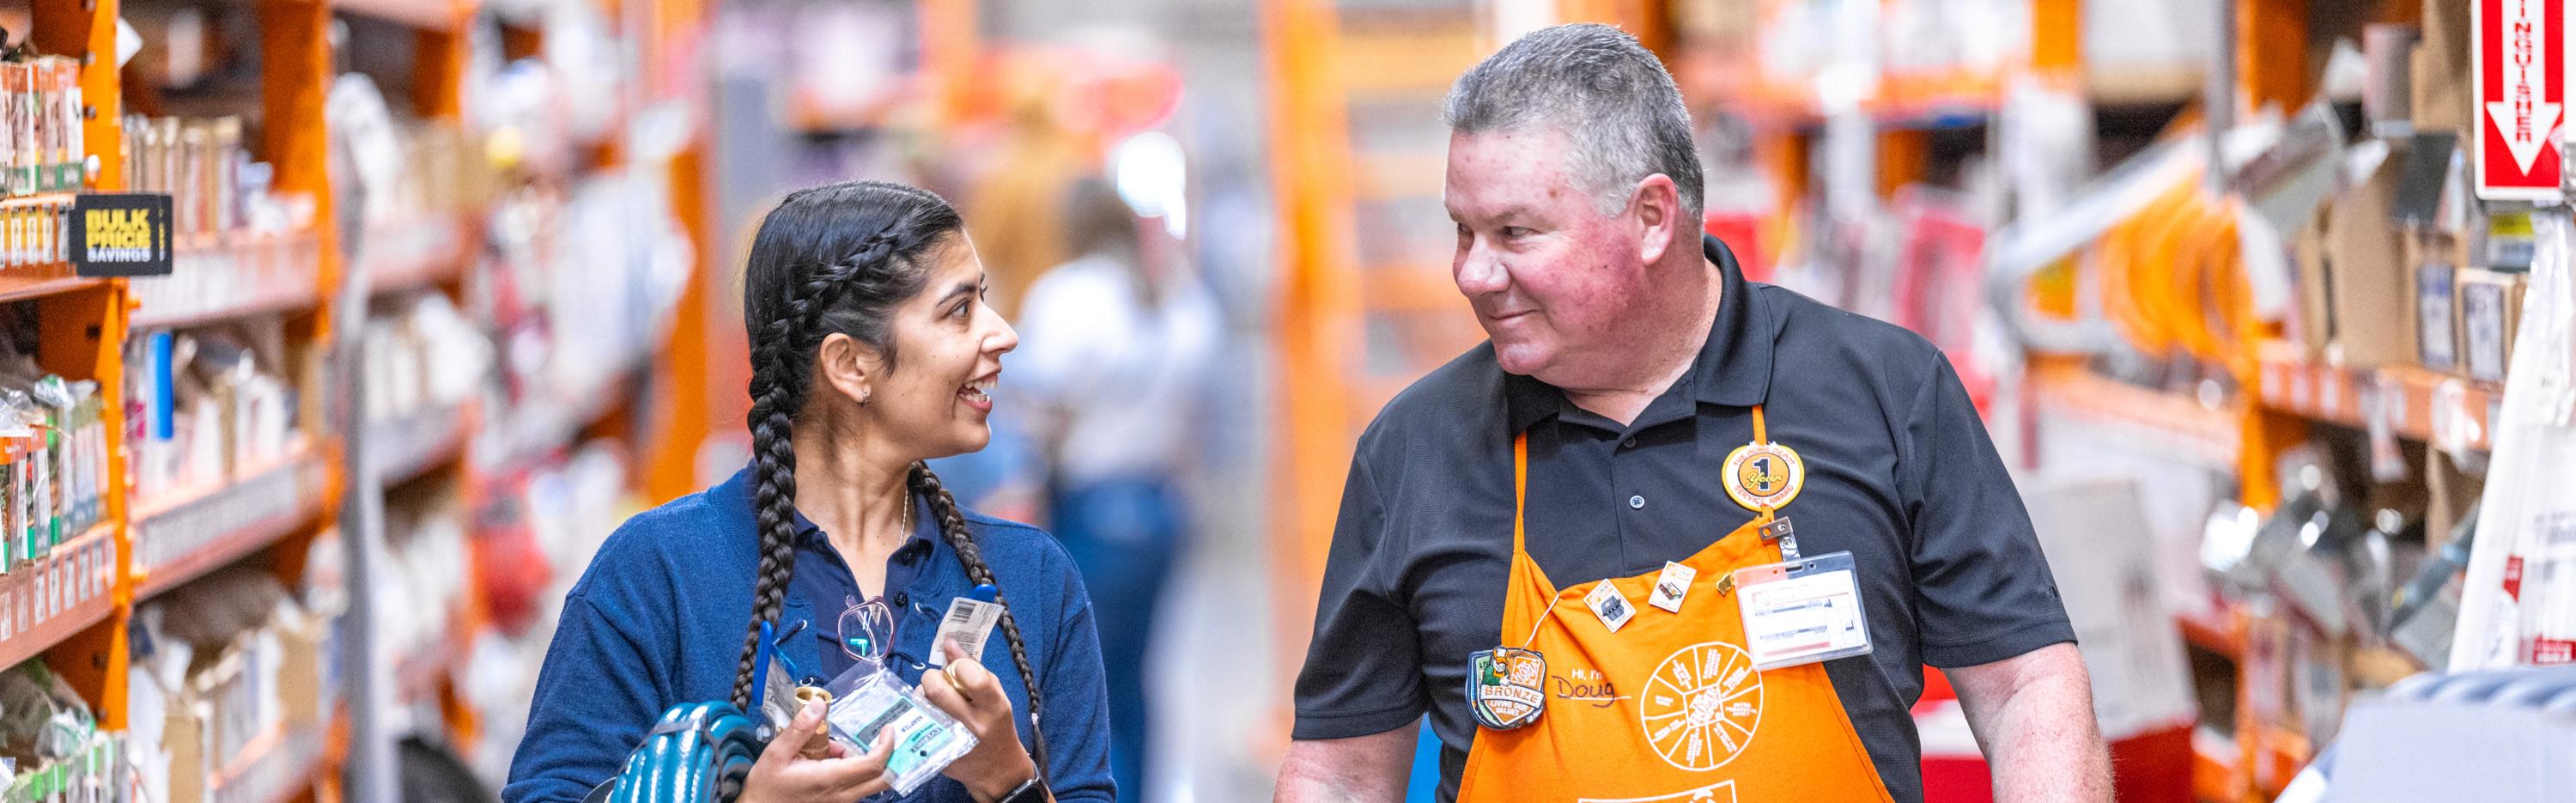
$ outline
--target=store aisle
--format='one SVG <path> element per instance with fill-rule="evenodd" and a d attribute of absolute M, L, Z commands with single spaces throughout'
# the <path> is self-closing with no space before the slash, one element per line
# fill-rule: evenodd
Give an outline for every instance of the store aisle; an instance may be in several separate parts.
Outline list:
<path fill-rule="evenodd" d="M 1293 663 L 1277 655 L 1282 640 L 1274 630 L 1278 622 L 1304 619 L 1273 614 L 1271 542 L 1266 538 L 1269 495 L 1263 494 L 1270 395 L 1265 392 L 1269 348 L 1250 331 L 1238 327 L 1220 364 L 1237 367 L 1239 374 L 1215 382 L 1205 431 L 1215 433 L 1202 451 L 1204 466 L 1187 489 L 1196 509 L 1197 529 L 1167 592 L 1149 669 L 1156 721 L 1152 790 L 1123 799 L 1153 803 L 1269 800 L 1279 751 L 1283 748 Z"/>

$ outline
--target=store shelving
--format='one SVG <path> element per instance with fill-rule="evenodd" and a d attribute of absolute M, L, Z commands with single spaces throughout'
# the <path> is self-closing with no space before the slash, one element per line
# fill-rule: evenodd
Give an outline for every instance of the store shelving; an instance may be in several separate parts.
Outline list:
<path fill-rule="evenodd" d="M 477 417 L 474 407 L 466 404 L 439 405 L 371 424 L 369 460 L 373 461 L 376 475 L 387 484 L 398 484 L 456 460 L 462 455 Z"/>
<path fill-rule="evenodd" d="M 0 272 L 0 302 L 20 301 L 98 287 L 104 284 L 106 280 L 73 276 L 66 271 L 57 275 L 40 269 L 15 269 Z"/>
<path fill-rule="evenodd" d="M 330 0 L 333 10 L 402 24 L 422 29 L 441 30 L 456 28 L 473 17 L 480 5 L 476 0 Z"/>
<path fill-rule="evenodd" d="M 324 764 L 327 728 L 312 726 L 274 728 L 243 747 L 242 754 L 212 776 L 208 803 L 291 803 L 304 797 L 319 777 Z"/>
<path fill-rule="evenodd" d="M 137 305 L 132 324 L 137 327 L 176 327 L 259 314 L 313 307 L 321 298 L 322 288 L 317 282 L 321 243 L 313 234 L 244 233 L 238 235 L 181 241 L 175 249 L 174 270 L 170 276 L 130 279 Z"/>
<path fill-rule="evenodd" d="M 23 565 L 0 578 L 0 666 L 15 665 L 106 619 L 114 611 L 111 592 L 117 547 L 111 523 L 103 523 L 55 547 L 49 557 Z"/>
<path fill-rule="evenodd" d="M 396 662 L 394 687 L 397 699 L 410 700 L 430 699 L 460 664 L 472 646 L 473 628 L 465 624 L 467 616 L 461 611 L 450 614 L 451 625 L 438 639 L 403 656 Z"/>
<path fill-rule="evenodd" d="M 2217 801 L 2237 799 L 2243 797 L 2235 788 L 2239 760 L 2235 754 L 2239 748 L 2233 739 L 2206 728 L 2195 728 L 2192 733 L 2193 762 L 2190 770 L 2195 798 L 2206 801 Z"/>
<path fill-rule="evenodd" d="M 2234 660 L 2243 655 L 2245 636 L 2241 623 L 2231 610 L 2212 610 L 2207 611 L 2186 611 L 2176 615 L 2177 623 L 2186 643 L 2210 653 Z"/>
<path fill-rule="evenodd" d="M 2490 447 L 2491 424 L 2502 402 L 2501 388 L 2413 366 L 2352 369 L 2314 363 L 2305 358 L 2296 344 L 2271 340 L 2261 346 L 2262 402 L 2266 407 L 2308 418 L 2358 428 L 2372 427 L 2371 415 L 2383 415 L 2386 428 L 2400 438 L 2483 451 Z"/>
<path fill-rule="evenodd" d="M 392 293 L 449 283 L 461 279 L 480 245 L 475 214 L 432 216 L 410 224 L 370 227 L 357 260 L 366 273 L 370 290 L 376 293 Z"/>
<path fill-rule="evenodd" d="M 2203 399 L 2198 396 L 2150 389 L 2104 377 L 2081 366 L 2043 363 L 2033 367 L 2028 378 L 2042 409 L 2068 413 L 2108 425 L 2129 428 L 2142 435 L 2141 442 L 2164 445 L 2195 462 L 2215 466 L 2232 466 L 2237 462 L 2241 447 L 2241 404 L 2227 399 Z"/>
<path fill-rule="evenodd" d="M 467 292 L 482 255 L 485 213 L 470 200 L 440 199 L 425 217 L 371 226 L 354 236 L 346 266 L 328 161 L 335 145 L 323 91 L 336 77 L 333 13 L 390 21 L 415 29 L 416 113 L 438 124 L 458 123 L 469 64 L 466 29 L 483 11 L 475 0 L 329 0 L 322 3 L 260 3 L 253 42 L 260 60 L 257 107 L 224 110 L 259 122 L 252 153 L 274 169 L 271 189 L 281 197 L 311 199 L 288 217 L 323 224 L 299 230 L 178 236 L 169 276 L 122 279 L 77 278 L 68 265 L 22 265 L 0 270 L 0 301 L 34 301 L 43 340 L 36 356 L 50 370 L 100 383 L 107 395 L 106 520 L 0 577 L 0 666 L 42 659 L 70 680 L 110 731 L 128 728 L 129 634 L 134 606 L 235 564 L 261 562 L 282 573 L 301 566 L 310 535 L 324 531 L 354 473 L 402 481 L 455 465 L 471 477 L 473 439 L 485 412 L 475 403 L 431 407 L 371 425 L 368 472 L 348 472 L 326 402 L 293 411 L 301 445 L 272 460 L 230 468 L 224 479 L 135 499 L 125 420 L 126 358 L 135 332 L 225 324 L 254 316 L 287 313 L 282 329 L 297 381 L 310 380 L 301 356 L 332 353 L 335 340 L 357 336 L 327 302 L 351 269 L 363 270 L 374 293 Z M 353 782 L 391 768 L 367 766 L 351 743 L 390 739 L 383 732 L 359 733 L 371 712 L 340 703 L 337 717 L 264 734 L 206 774 L 207 800 L 229 803 L 340 799 L 341 757 Z M 87 190 L 127 189 L 124 79 L 118 60 L 119 4 L 32 0 L 30 40 L 42 51 L 80 58 L 87 150 L 102 157 Z M 514 445 L 514 454 L 555 455 L 642 384 L 635 368 L 664 358 L 647 350 L 631 358 L 614 382 L 560 410 Z M 453 631 L 406 664 L 404 684 L 416 686 L 452 672 L 480 625 L 460 616 Z M 642 43 L 687 32 L 692 14 L 610 15 L 612 27 L 649 19 L 649 30 L 614 32 Z M 63 204 L 68 194 L 0 200 L 0 207 Z M 512 22 L 515 39 L 535 41 L 546 21 Z M 327 385 L 295 388 L 307 402 L 327 396 Z M 359 786 L 349 799 L 381 798 Z"/>
<path fill-rule="evenodd" d="M 641 389 L 644 369 L 640 358 L 620 363 L 624 365 L 593 391 L 571 395 L 571 401 L 537 401 L 513 411 L 506 422 L 497 422 L 491 431 L 498 440 L 490 443 L 489 451 L 477 451 L 476 460 L 493 474 L 508 475 L 532 468 L 577 443 L 581 432 L 618 408 Z"/>
<path fill-rule="evenodd" d="M 238 474 L 242 479 L 161 504 L 146 504 L 135 518 L 133 566 L 141 578 L 139 596 L 146 597 L 165 591 L 250 554 L 313 522 L 324 508 L 331 487 L 326 464 L 309 450 L 299 449 L 271 464 Z"/>

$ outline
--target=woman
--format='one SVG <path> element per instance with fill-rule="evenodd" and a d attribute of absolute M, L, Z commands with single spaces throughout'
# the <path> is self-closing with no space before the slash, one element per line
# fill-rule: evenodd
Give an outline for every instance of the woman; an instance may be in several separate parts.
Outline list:
<path fill-rule="evenodd" d="M 1108 666 L 1113 778 L 1131 799 L 1148 799 L 1149 750 L 1152 740 L 1146 669 L 1163 593 L 1189 538 L 1181 483 L 1194 453 L 1205 380 L 1220 344 L 1222 325 L 1216 303 L 1177 257 L 1158 220 L 1143 222 L 1107 181 L 1095 178 L 1077 181 L 1066 195 L 1063 219 L 1079 258 L 1054 268 L 1033 285 L 1020 316 L 1033 336 L 1031 348 L 1017 359 L 1023 387 L 1042 412 L 1036 418 L 1051 472 L 1050 523 L 1074 558 L 1097 602 L 1127 614 L 1103 623 L 1099 637 Z M 1152 238 L 1143 237 L 1139 224 L 1148 222 Z"/>
<path fill-rule="evenodd" d="M 676 704 L 726 699 L 750 711 L 760 622 L 776 623 L 779 653 L 809 682 L 836 677 L 862 660 L 882 662 L 975 732 L 979 745 L 905 800 L 950 802 L 1112 800 L 1103 676 L 1092 609 L 1076 568 L 1055 540 L 1038 529 L 963 512 L 922 460 L 983 448 L 1001 355 L 1017 346 L 1016 335 L 983 300 L 988 279 L 955 211 L 934 194 L 900 185 L 861 181 L 799 191 L 767 215 L 754 241 L 744 281 L 746 327 L 751 347 L 753 464 L 721 485 L 635 516 L 609 539 L 568 595 L 503 797 L 513 803 L 577 800 L 613 776 L 663 711 Z M 831 749 L 829 758 L 805 758 L 796 739 L 780 738 L 756 762 L 739 800 L 749 803 L 850 803 L 888 789 L 884 754 Z M 998 587 L 1007 611 L 981 656 L 952 655 L 945 670 L 931 668 L 932 639 L 950 602 L 980 584 Z M 810 733 L 820 714 L 809 707 L 786 733 Z"/>

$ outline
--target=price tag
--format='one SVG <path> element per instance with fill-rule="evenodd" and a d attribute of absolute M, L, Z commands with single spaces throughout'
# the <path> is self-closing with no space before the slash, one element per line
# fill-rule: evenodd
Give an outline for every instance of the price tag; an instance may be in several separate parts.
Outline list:
<path fill-rule="evenodd" d="M 2482 428 L 2469 407 L 2465 383 L 2458 379 L 2447 379 L 2435 387 L 2431 395 L 2429 410 L 2433 446 L 2459 459 L 2482 434 Z"/>
<path fill-rule="evenodd" d="M 928 664 L 934 667 L 944 666 L 947 660 L 947 651 L 938 645 L 954 641 L 968 657 L 982 656 L 986 641 L 1004 609 L 1000 603 L 963 597 L 954 598 L 947 613 L 942 619 L 931 649 Z"/>
<path fill-rule="evenodd" d="M 1845 551 L 1776 563 L 1743 568 L 1732 573 L 1746 633 L 1746 647 L 1757 669 L 1766 670 L 1868 654 L 1872 648 L 1857 587 L 1853 556 Z"/>
<path fill-rule="evenodd" d="M 2382 374 L 2375 383 L 2360 387 L 2362 412 L 2367 431 L 2370 469 L 2374 480 L 2384 483 L 2402 482 L 2408 477 L 2409 469 L 2394 430 L 2402 423 L 2405 403 L 2403 388 L 2392 378 Z"/>

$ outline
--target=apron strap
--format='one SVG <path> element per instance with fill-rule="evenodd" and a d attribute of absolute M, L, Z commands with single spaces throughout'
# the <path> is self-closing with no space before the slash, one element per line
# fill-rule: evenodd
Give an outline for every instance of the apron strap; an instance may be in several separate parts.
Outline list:
<path fill-rule="evenodd" d="M 1513 449 L 1515 506 L 1513 521 L 1513 546 L 1516 559 L 1525 552 L 1525 525 L 1527 476 L 1528 472 L 1527 432 L 1515 436 Z M 1751 409 L 1754 443 L 1769 443 L 1763 404 L 1756 404 Z M 1757 511 L 1760 518 L 1767 522 L 1776 514 L 1771 507 L 1765 506 Z"/>
<path fill-rule="evenodd" d="M 1520 560 L 1525 553 L 1525 522 L 1527 467 L 1527 433 L 1516 435 L 1514 446 L 1514 475 L 1515 509 L 1513 520 L 1513 538 L 1514 560 Z"/>
<path fill-rule="evenodd" d="M 1751 409 L 1751 416 L 1754 442 L 1758 444 L 1769 444 L 1764 408 L 1762 404 L 1754 404 Z M 1775 506 L 1763 505 L 1757 511 L 1757 520 L 1765 524 L 1772 522 L 1775 516 Z"/>

